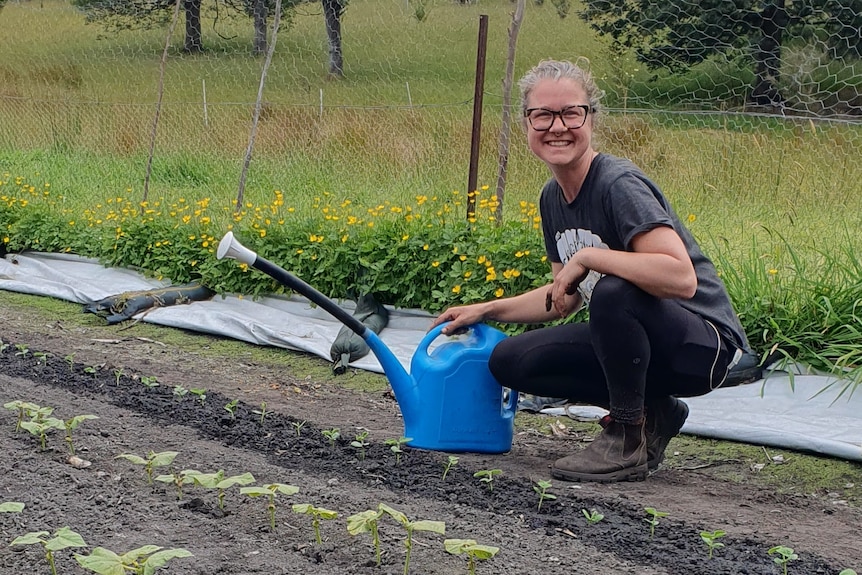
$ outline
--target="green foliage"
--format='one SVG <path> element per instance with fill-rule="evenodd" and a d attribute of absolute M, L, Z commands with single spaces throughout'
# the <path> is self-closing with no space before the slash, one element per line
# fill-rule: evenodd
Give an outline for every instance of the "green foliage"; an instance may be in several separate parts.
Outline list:
<path fill-rule="evenodd" d="M 320 532 L 320 520 L 332 520 L 338 517 L 338 513 L 334 511 L 319 507 L 316 507 L 310 504 L 293 504 L 292 509 L 295 513 L 311 515 L 312 519 L 312 524 L 317 544 L 321 544 L 322 540 Z"/>
<path fill-rule="evenodd" d="M 475 562 L 481 560 L 487 560 L 495 556 L 501 550 L 497 547 L 478 544 L 475 540 L 469 539 L 445 539 L 444 546 L 447 552 L 454 555 L 466 554 L 468 558 L 468 574 L 475 575 Z"/>
<path fill-rule="evenodd" d="M 459 461 L 459 456 L 449 455 L 448 454 L 447 459 L 444 463 L 444 470 L 442 476 L 442 481 L 446 481 L 445 480 L 451 468 L 457 465 Z"/>
<path fill-rule="evenodd" d="M 101 575 L 125 575 L 130 572 L 136 575 L 152 575 L 172 559 L 194 556 L 187 550 L 182 548 L 166 549 L 153 545 L 147 545 L 122 554 L 118 554 L 112 551 L 98 546 L 88 555 L 75 554 L 75 558 L 80 565 L 86 569 Z"/>
<path fill-rule="evenodd" d="M 268 502 L 267 509 L 271 530 L 275 531 L 276 527 L 276 498 L 278 494 L 289 496 L 298 492 L 299 488 L 295 486 L 279 483 L 272 483 L 261 486 L 257 486 L 241 487 L 239 492 L 253 498 L 258 497 L 266 497 Z"/>
<path fill-rule="evenodd" d="M 726 536 L 726 532 L 722 530 L 716 530 L 714 531 L 701 531 L 700 536 L 702 540 L 708 547 L 708 556 L 711 560 L 713 557 L 714 550 L 719 549 L 724 547 L 724 544 L 718 541 L 719 538 Z"/>
<path fill-rule="evenodd" d="M 46 555 L 46 559 L 49 565 L 52 575 L 57 575 L 57 572 L 54 559 L 54 552 L 64 549 L 74 547 L 83 547 L 87 545 L 79 533 L 75 532 L 68 527 L 62 527 L 54 532 L 52 537 L 47 531 L 31 532 L 18 537 L 13 540 L 9 545 L 22 545 L 41 544 Z"/>
<path fill-rule="evenodd" d="M 552 482 L 545 480 L 538 480 L 534 486 L 533 484 L 533 489 L 538 495 L 539 499 L 537 507 L 537 510 L 541 510 L 542 503 L 546 500 L 555 500 L 557 496 L 546 491 L 552 487 Z"/>
<path fill-rule="evenodd" d="M 36 404 L 20 400 L 16 400 L 4 404 L 3 407 L 13 411 L 17 411 L 17 416 L 15 432 L 17 433 L 21 430 L 21 425 L 25 417 L 33 417 L 41 408 Z"/>
<path fill-rule="evenodd" d="M 648 516 L 643 519 L 649 524 L 649 536 L 651 539 L 654 535 L 655 529 L 659 524 L 659 520 L 660 518 L 668 516 L 668 513 L 659 511 L 651 507 L 647 507 L 644 509 Z"/>
<path fill-rule="evenodd" d="M 494 490 L 493 489 L 493 484 L 495 477 L 502 474 L 502 469 L 489 469 L 485 470 L 479 470 L 472 475 L 480 480 L 478 481 L 485 483 L 490 491 Z"/>
<path fill-rule="evenodd" d="M 339 428 L 331 428 L 320 431 L 328 441 L 330 445 L 334 450 L 336 441 L 341 437 L 341 433 Z"/>
<path fill-rule="evenodd" d="M 174 471 L 167 474 L 160 475 L 154 478 L 155 481 L 163 483 L 172 483 L 175 487 L 177 491 L 177 499 L 180 500 L 183 498 L 183 486 L 189 484 L 195 484 L 195 478 L 201 473 L 197 470 L 187 469 L 188 470 Z"/>
<path fill-rule="evenodd" d="M 75 455 L 75 450 L 73 442 L 72 433 L 83 421 L 98 419 L 98 417 L 94 415 L 79 415 L 63 421 L 65 432 L 65 440 L 70 450 L 71 455 Z"/>
<path fill-rule="evenodd" d="M 788 571 L 788 564 L 792 561 L 798 560 L 798 556 L 792 548 L 778 545 L 773 547 L 768 550 L 768 555 L 775 555 L 773 561 L 778 565 L 782 567 L 783 575 L 787 575 Z"/>
<path fill-rule="evenodd" d="M 603 520 L 604 519 L 604 515 L 594 509 L 590 510 L 582 509 L 582 512 L 586 519 L 589 525 L 593 525 Z"/>
<path fill-rule="evenodd" d="M 25 507 L 25 503 L 15 502 L 2 502 L 0 505 L 0 513 L 20 513 Z"/>
<path fill-rule="evenodd" d="M 218 494 L 217 499 L 219 509 L 224 509 L 224 500 L 227 489 L 235 485 L 247 485 L 254 483 L 255 479 L 252 474 L 248 472 L 235 476 L 225 477 L 223 469 L 213 473 L 198 473 L 192 477 L 194 483 L 203 487 L 217 490 Z"/>
<path fill-rule="evenodd" d="M 150 451 L 145 458 L 132 454 L 121 454 L 115 457 L 127 460 L 136 465 L 140 465 L 144 466 L 147 478 L 147 483 L 153 485 L 153 478 L 154 468 L 170 466 L 179 453 L 174 451 L 168 451 L 157 453 Z"/>
<path fill-rule="evenodd" d="M 355 435 L 355 439 L 350 443 L 351 446 L 359 450 L 359 460 L 365 460 L 365 448 L 369 446 L 369 442 L 366 441 L 369 434 L 368 430 L 360 428 Z"/>
<path fill-rule="evenodd" d="M 390 446 L 390 450 L 395 454 L 395 466 L 400 465 L 401 457 L 403 451 L 402 446 L 408 442 L 412 440 L 412 438 L 401 436 L 403 437 L 385 439 L 384 444 Z"/>
<path fill-rule="evenodd" d="M 48 417 L 44 419 L 25 421 L 21 423 L 20 427 L 31 433 L 34 436 L 38 437 L 40 442 L 40 447 L 43 452 L 46 449 L 47 435 L 50 430 L 54 429 L 61 430 L 65 429 L 63 421 L 53 417 Z"/>
<path fill-rule="evenodd" d="M 437 521 L 423 520 L 412 521 L 403 513 L 385 504 L 381 503 L 377 506 L 379 510 L 395 519 L 406 530 L 406 538 L 405 543 L 406 551 L 403 575 L 408 575 L 409 571 L 409 565 L 413 543 L 413 533 L 416 531 L 423 531 L 436 533 L 441 535 L 445 535 L 445 526 L 444 522 Z"/>
<path fill-rule="evenodd" d="M 375 554 L 376 566 L 381 566 L 381 551 L 378 527 L 379 527 L 379 521 L 383 514 L 383 510 L 379 508 L 376 510 L 367 510 L 353 515 L 347 518 L 347 530 L 352 535 L 356 535 L 367 532 L 371 534 Z"/>

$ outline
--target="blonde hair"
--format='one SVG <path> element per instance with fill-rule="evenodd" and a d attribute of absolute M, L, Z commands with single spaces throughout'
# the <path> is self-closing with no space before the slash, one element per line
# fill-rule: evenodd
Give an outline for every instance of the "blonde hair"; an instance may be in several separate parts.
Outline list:
<path fill-rule="evenodd" d="M 519 81 L 521 115 L 523 116 L 527 108 L 527 101 L 532 91 L 541 80 L 550 79 L 554 80 L 567 79 L 572 80 L 582 87 L 586 94 L 590 108 L 597 116 L 601 109 L 601 101 L 605 92 L 599 88 L 594 81 L 591 74 L 586 68 L 573 63 L 569 61 L 543 60 L 524 75 Z M 584 58 L 578 58 L 578 64 L 582 62 L 588 67 L 589 61 Z"/>

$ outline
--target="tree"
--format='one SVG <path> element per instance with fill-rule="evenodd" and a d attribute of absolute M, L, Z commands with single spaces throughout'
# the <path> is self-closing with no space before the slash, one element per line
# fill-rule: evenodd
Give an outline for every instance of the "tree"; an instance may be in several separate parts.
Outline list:
<path fill-rule="evenodd" d="M 87 23 L 100 22 L 108 31 L 117 32 L 126 30 L 149 29 L 164 25 L 170 21 L 177 0 L 72 0 L 72 4 L 84 13 Z M 256 53 L 266 52 L 266 22 L 268 14 L 274 9 L 275 0 L 227 0 L 223 3 L 235 12 L 253 18 L 255 32 L 252 50 Z M 186 53 L 197 53 L 203 50 L 201 15 L 204 0 L 180 0 L 182 12 L 185 19 L 185 35 L 183 48 Z M 287 18 L 299 0 L 282 0 L 282 17 Z M 214 1 L 212 10 L 217 10 L 219 1 Z"/>
<path fill-rule="evenodd" d="M 321 0 L 329 48 L 329 73 L 335 77 L 343 77 L 343 60 L 341 30 L 341 18 L 347 7 L 348 0 Z"/>
<path fill-rule="evenodd" d="M 678 72 L 703 61 L 713 55 L 739 53 L 747 55 L 752 62 L 755 79 L 749 97 L 749 102 L 759 105 L 781 105 L 783 100 L 778 88 L 782 47 L 788 39 L 822 39 L 832 58 L 859 58 L 862 54 L 862 39 L 858 32 L 862 26 L 862 0 L 662 0 L 585 0 L 585 7 L 579 15 L 599 34 L 610 36 L 615 45 L 633 49 L 638 59 L 652 69 L 663 68 Z"/>

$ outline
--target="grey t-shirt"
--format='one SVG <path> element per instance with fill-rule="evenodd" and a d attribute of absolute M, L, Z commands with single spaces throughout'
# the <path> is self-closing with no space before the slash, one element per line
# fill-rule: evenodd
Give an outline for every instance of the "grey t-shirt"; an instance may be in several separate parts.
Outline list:
<path fill-rule="evenodd" d="M 558 183 L 553 178 L 545 184 L 540 197 L 540 210 L 547 256 L 551 261 L 565 264 L 574 253 L 585 247 L 600 247 L 623 251 L 632 251 L 631 242 L 637 234 L 662 226 L 671 227 L 679 234 L 693 263 L 699 283 L 694 298 L 677 300 L 683 307 L 712 322 L 723 336 L 745 351 L 750 351 L 747 339 L 724 286 L 712 262 L 705 256 L 689 231 L 680 221 L 659 188 L 636 166 L 628 160 L 600 153 L 593 161 L 579 193 L 573 202 L 567 203 Z M 602 276 L 592 270 L 581 285 L 580 293 L 588 303 L 595 284 Z"/>

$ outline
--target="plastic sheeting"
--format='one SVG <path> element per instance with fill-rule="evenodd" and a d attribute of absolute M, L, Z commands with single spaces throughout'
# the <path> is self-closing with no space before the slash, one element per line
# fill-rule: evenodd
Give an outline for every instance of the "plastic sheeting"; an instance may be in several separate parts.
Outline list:
<path fill-rule="evenodd" d="M 788 375 L 774 373 L 765 380 L 737 387 L 717 390 L 703 397 L 684 399 L 690 407 L 690 415 L 682 431 L 689 434 L 814 452 L 854 461 L 862 461 L 862 391 L 835 399 L 845 382 L 819 375 L 795 375 L 792 380 Z M 235 296 L 216 297 L 212 300 L 150 310 L 135 317 L 145 322 L 220 335 L 255 344 L 305 351 L 330 360 L 330 348 L 343 324 L 302 297 L 264 297 L 257 300 Z M 0 289 L 57 298 L 82 304 L 124 292 L 166 287 L 167 283 L 145 278 L 133 270 L 104 267 L 97 262 L 71 255 L 29 252 L 0 258 Z M 386 307 L 390 312 L 390 323 L 379 335 L 408 371 L 412 355 L 431 324 L 432 316 L 420 310 L 405 310 Z M 382 373 L 382 368 L 372 353 L 350 365 L 357 368 Z M 346 301 L 342 305 L 348 312 L 353 313 L 354 302 Z M 601 415 L 593 409 L 584 412 L 588 418 Z M 543 411 L 563 414 L 562 407 Z M 818 395 L 830 383 L 831 388 Z"/>

